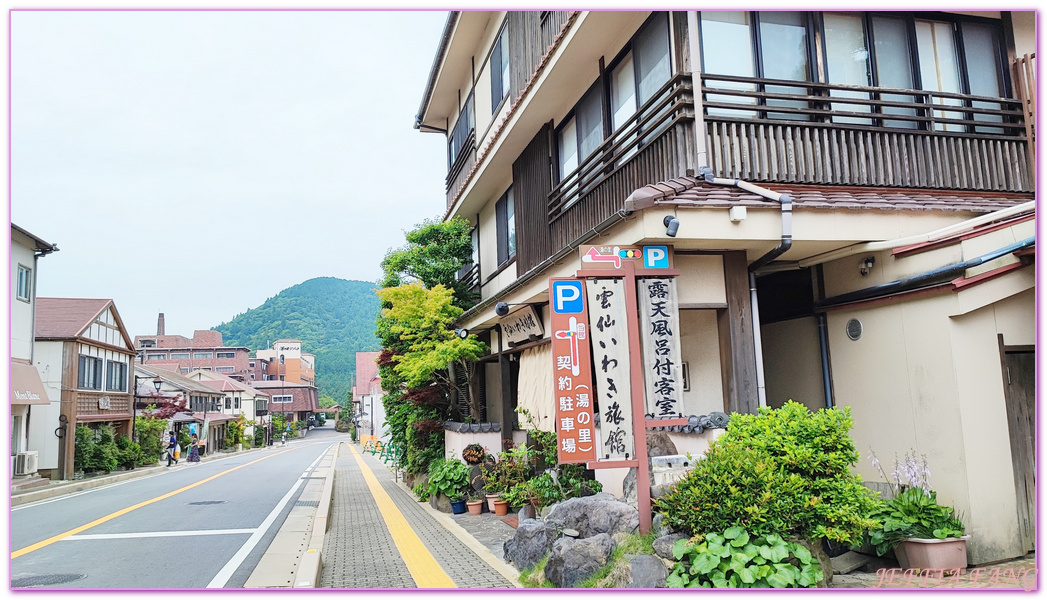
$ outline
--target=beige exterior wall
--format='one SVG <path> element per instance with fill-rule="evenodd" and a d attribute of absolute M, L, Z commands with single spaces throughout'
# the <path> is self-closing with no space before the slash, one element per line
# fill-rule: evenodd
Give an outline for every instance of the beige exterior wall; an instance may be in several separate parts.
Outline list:
<path fill-rule="evenodd" d="M 1028 10 L 1011 12 L 1011 16 L 1014 33 L 1016 55 L 1020 56 L 1033 53 L 1036 51 L 1036 15 L 1034 11 Z"/>
<path fill-rule="evenodd" d="M 682 359 L 688 366 L 689 378 L 689 390 L 683 392 L 683 415 L 705 415 L 715 411 L 724 412 L 724 405 L 716 310 L 680 310 L 680 339 Z M 686 274 L 679 279 L 688 278 Z"/>
<path fill-rule="evenodd" d="M 821 356 L 817 320 L 812 316 L 764 325 L 761 329 L 764 363 L 767 406 L 778 409 L 789 400 L 794 400 L 815 411 L 826 407 L 821 367 Z"/>
<path fill-rule="evenodd" d="M 33 248 L 18 242 L 26 238 L 12 228 L 11 245 L 10 295 L 11 351 L 11 357 L 29 360 L 32 354 L 34 332 L 33 327 L 33 303 L 16 299 L 18 265 L 31 269 L 31 299 L 35 299 L 37 279 L 36 264 Z"/>

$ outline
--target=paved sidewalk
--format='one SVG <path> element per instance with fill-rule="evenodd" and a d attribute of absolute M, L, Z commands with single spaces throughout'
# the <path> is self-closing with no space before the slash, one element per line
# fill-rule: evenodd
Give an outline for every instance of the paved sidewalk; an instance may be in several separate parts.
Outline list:
<path fill-rule="evenodd" d="M 925 574 L 920 574 L 899 569 L 887 569 L 876 572 L 854 572 L 844 575 L 835 575 L 830 588 L 924 589 L 1014 589 L 1033 590 L 1038 588 L 1038 578 L 1036 568 L 1035 554 L 1031 553 L 1026 556 L 1005 562 L 966 569 L 961 572 L 946 574 L 936 571 L 930 571 Z"/>
<path fill-rule="evenodd" d="M 395 480 L 393 472 L 378 458 L 353 446 L 343 446 L 335 465 L 335 484 L 330 524 L 322 553 L 324 565 L 319 588 L 421 588 L 412 575 L 417 552 L 406 551 L 413 547 L 404 542 L 404 536 L 414 536 L 435 561 L 437 566 L 458 588 L 512 588 L 518 586 L 510 579 L 516 572 L 493 554 L 482 544 L 473 539 L 447 515 L 433 510 L 426 504 L 417 502 L 406 488 Z M 392 503 L 384 507 L 401 515 L 410 532 L 387 523 L 387 518 L 365 480 L 364 472 L 356 460 L 360 456 Z M 398 543 L 405 547 L 403 553 Z"/>

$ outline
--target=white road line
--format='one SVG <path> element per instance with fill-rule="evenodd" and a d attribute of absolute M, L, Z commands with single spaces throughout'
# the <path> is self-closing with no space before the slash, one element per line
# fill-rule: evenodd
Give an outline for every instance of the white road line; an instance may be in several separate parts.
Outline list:
<path fill-rule="evenodd" d="M 245 543 L 240 548 L 206 586 L 208 588 L 223 588 L 271 526 L 286 504 L 302 484 L 304 479 L 298 478 L 294 484 Z M 310 464 L 307 470 L 313 468 L 323 457 L 328 452 L 329 446 Z"/>
<path fill-rule="evenodd" d="M 246 534 L 252 534 L 256 532 L 256 529 L 225 529 L 223 530 L 203 530 L 171 531 L 147 532 L 108 534 L 91 534 L 73 535 L 65 538 L 60 541 L 117 539 L 171 537 L 194 536 L 221 535 Z"/>

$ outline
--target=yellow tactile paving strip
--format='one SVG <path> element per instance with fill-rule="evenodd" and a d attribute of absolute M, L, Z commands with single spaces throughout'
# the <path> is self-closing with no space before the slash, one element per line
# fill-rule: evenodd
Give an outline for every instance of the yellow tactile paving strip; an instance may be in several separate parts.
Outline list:
<path fill-rule="evenodd" d="M 347 444 L 362 472 L 363 476 L 399 552 L 418 588 L 457 588 L 451 579 L 443 570 L 418 536 L 410 526 L 389 495 L 382 487 L 366 463 L 352 445 Z"/>

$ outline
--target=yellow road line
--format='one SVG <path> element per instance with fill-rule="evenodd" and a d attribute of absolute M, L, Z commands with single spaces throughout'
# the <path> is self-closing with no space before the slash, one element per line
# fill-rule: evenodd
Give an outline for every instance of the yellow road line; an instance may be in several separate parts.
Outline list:
<path fill-rule="evenodd" d="M 369 489 L 374 498 L 389 531 L 412 577 L 419 588 L 458 588 L 447 574 L 446 574 L 409 524 L 362 458 L 352 446 L 347 443 L 362 472 Z"/>
<path fill-rule="evenodd" d="M 211 481 L 239 469 L 273 457 L 288 451 L 285 450 L 227 470 L 207 478 L 184 487 L 120 510 L 78 527 L 18 550 L 11 553 L 12 560 L 89 529 L 145 506 L 168 498 Z"/>

